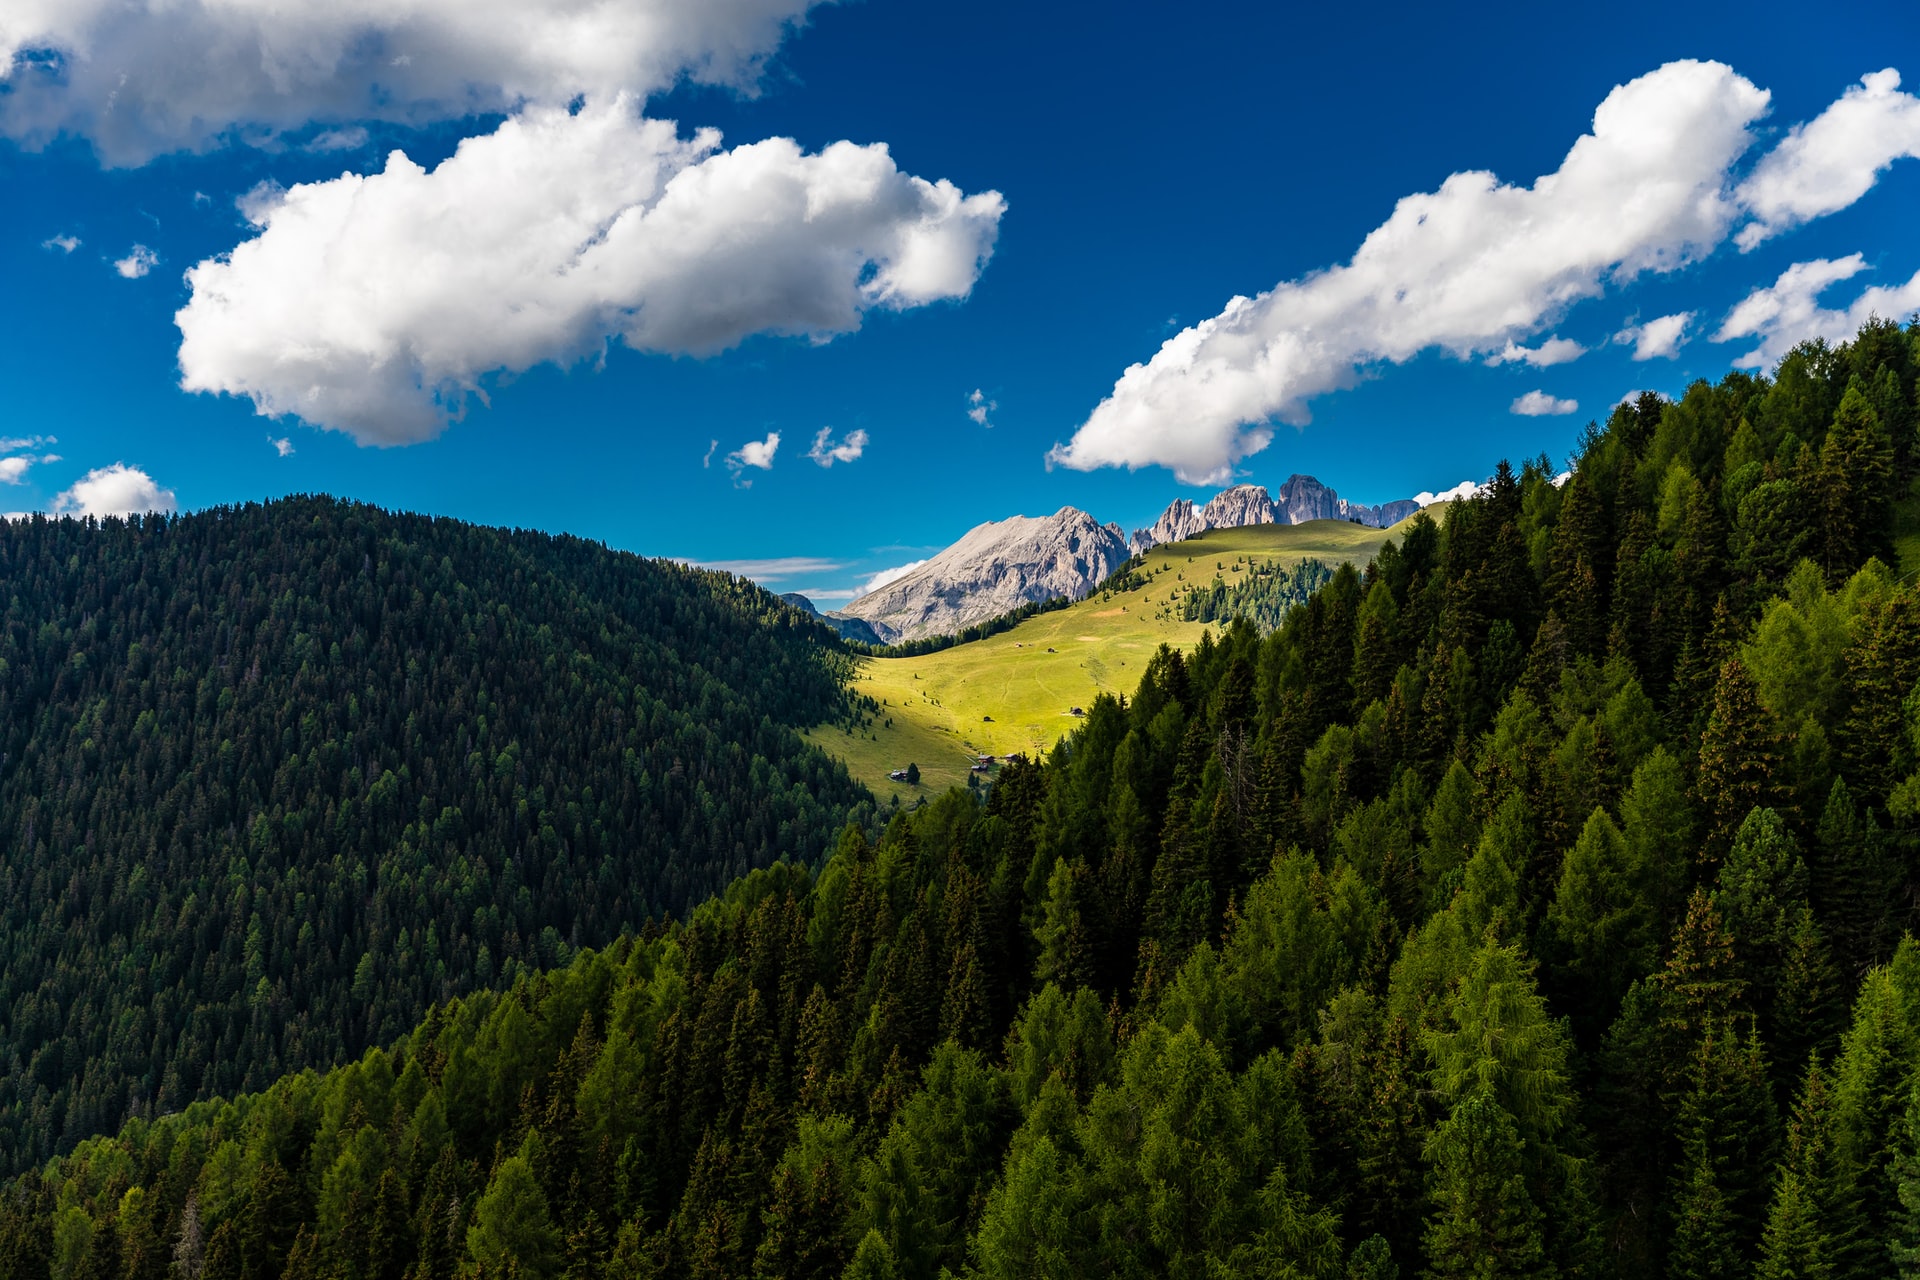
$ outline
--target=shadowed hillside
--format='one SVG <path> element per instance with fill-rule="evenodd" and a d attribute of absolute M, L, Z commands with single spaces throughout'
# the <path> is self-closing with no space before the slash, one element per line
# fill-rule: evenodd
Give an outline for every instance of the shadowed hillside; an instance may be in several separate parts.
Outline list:
<path fill-rule="evenodd" d="M 603 943 L 781 856 L 815 859 L 863 800 L 858 789 L 791 729 L 841 714 L 843 661 L 821 646 L 826 631 L 752 585 L 572 539 L 483 528 L 323 499 L 296 499 L 168 519 L 0 522 L 0 827 L 7 839 L 0 903 L 0 1165 L 19 1168 L 85 1135 L 210 1094 L 260 1087 L 285 1071 L 332 1062 L 401 1033 L 431 1004 Z"/>

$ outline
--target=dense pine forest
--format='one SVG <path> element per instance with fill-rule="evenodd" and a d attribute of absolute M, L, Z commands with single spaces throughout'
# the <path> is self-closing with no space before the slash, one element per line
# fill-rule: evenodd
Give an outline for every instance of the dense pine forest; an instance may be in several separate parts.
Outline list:
<path fill-rule="evenodd" d="M 1670 402 L 1643 395 L 1586 436 L 1564 479 L 1542 458 L 1414 526 L 1362 572 L 1345 566 L 1269 633 L 1238 619 L 1187 656 L 1162 650 L 1126 701 L 1104 698 L 1049 758 L 1007 765 L 984 800 L 960 790 L 877 828 L 848 824 L 822 866 L 785 861 L 748 873 L 680 919 L 435 1005 L 416 1027 L 382 1041 L 351 1066 L 130 1123 L 13 1182 L 0 1201 L 0 1277 L 441 1280 L 451 1277 L 1307 1277 L 1877 1277 L 1920 1276 L 1920 950 L 1909 937 L 1920 880 L 1920 586 L 1898 575 L 1895 541 L 1915 475 L 1920 328 L 1876 322 L 1841 348 L 1801 347 L 1768 378 L 1734 374 Z M 251 983 L 247 895 L 341 855 L 278 842 L 327 838 L 332 810 L 260 852 L 249 829 L 208 818 L 234 902 L 198 980 L 221 991 Z M 468 747 L 466 719 L 411 730 L 385 703 L 373 753 L 450 751 L 494 778 L 500 743 Z M 396 930 L 350 948 L 327 927 L 335 974 L 369 961 L 368 991 L 420 964 L 428 945 Z M 196 695 L 215 707 L 252 663 L 238 638 L 208 640 Z M 109 891 L 62 869 L 36 890 L 8 885 L 14 913 Z M 131 948 L 39 961 L 93 977 L 156 963 Z M 104 742 L 147 742 L 129 722 L 118 736 L 40 733 L 76 772 Z M 149 607 L 214 610 L 227 593 L 184 584 Z M 433 856 L 471 860 L 486 828 L 469 816 Z M 35 860 L 82 866 L 86 848 L 71 826 Z M 129 681 L 63 655 L 41 678 Z M 347 600 L 364 572 L 357 555 L 321 559 Z M 548 681 L 580 678 L 557 641 L 536 666 Z M 478 945 L 465 916 L 444 916 L 440 949 Z M 571 755 L 546 785 L 588 804 Z M 192 887 L 172 868 L 148 871 L 148 897 Z M 129 716 L 116 699 L 65 698 L 88 715 Z M 789 788 L 712 811 L 737 823 Z M 21 653 L 36 632 L 17 603 L 8 624 Z"/>
<path fill-rule="evenodd" d="M 844 659 L 822 645 L 823 628 L 749 584 L 564 538 L 493 530 L 322 499 L 298 499 L 172 518 L 0 521 L 0 831 L 0 1166 L 10 1173 L 136 1116 L 173 1112 L 195 1098 L 261 1089 L 287 1072 L 346 1061 L 404 1034 L 433 1004 L 546 967 L 707 897 L 755 866 L 816 855 L 870 800 L 793 729 L 847 714 Z"/>

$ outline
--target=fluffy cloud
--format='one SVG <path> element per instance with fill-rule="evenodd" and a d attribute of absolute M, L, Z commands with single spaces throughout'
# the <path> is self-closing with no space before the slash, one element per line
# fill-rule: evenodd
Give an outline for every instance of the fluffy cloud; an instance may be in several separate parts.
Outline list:
<path fill-rule="evenodd" d="M 81 245 L 82 241 L 77 237 L 70 234 L 58 234 L 43 241 L 41 247 L 46 250 L 57 251 L 70 255 Z"/>
<path fill-rule="evenodd" d="M 857 428 L 836 444 L 831 427 L 822 427 L 817 434 L 806 456 L 822 467 L 830 468 L 836 461 L 850 463 L 860 458 L 869 440 L 867 432 Z"/>
<path fill-rule="evenodd" d="M 1456 498 L 1469 499 L 1480 493 L 1484 485 L 1467 479 L 1451 488 L 1437 493 L 1422 491 L 1411 499 L 1423 507 L 1438 503 L 1449 502 Z"/>
<path fill-rule="evenodd" d="M 1552 338 L 1531 349 L 1510 340 L 1502 350 L 1488 357 L 1486 363 L 1491 366 L 1513 363 L 1523 363 L 1530 366 L 1542 368 L 1569 362 L 1585 354 L 1586 348 L 1574 341 L 1562 338 Z"/>
<path fill-rule="evenodd" d="M 38 447 L 42 443 L 52 443 L 52 438 L 33 437 L 26 439 L 0 439 L 0 451 L 14 456 L 0 457 L 0 483 L 17 484 L 22 482 L 27 471 L 34 465 L 50 464 L 61 460 L 59 455 L 50 453 L 37 457 L 31 454 L 13 454 L 17 449 Z"/>
<path fill-rule="evenodd" d="M 1611 91 L 1595 112 L 1592 132 L 1576 141 L 1558 170 L 1525 187 L 1500 183 L 1490 172 L 1457 173 L 1432 192 L 1405 197 L 1346 264 L 1282 284 L 1254 298 L 1235 297 L 1220 314 L 1169 339 L 1149 362 L 1130 367 L 1070 441 L 1050 452 L 1049 463 L 1073 468 L 1166 466 L 1188 483 L 1225 483 L 1237 462 L 1268 445 L 1274 418 L 1305 423 L 1310 398 L 1351 385 L 1365 366 L 1382 361 L 1399 363 L 1434 347 L 1460 358 L 1494 353 L 1539 331 L 1573 303 L 1648 271 L 1672 271 L 1700 258 L 1723 240 L 1738 211 L 1727 190 L 1729 168 L 1752 144 L 1750 124 L 1765 112 L 1770 95 L 1720 63 L 1678 61 Z"/>
<path fill-rule="evenodd" d="M 1633 361 L 1645 361 L 1657 358 L 1676 358 L 1679 350 L 1686 340 L 1686 332 L 1697 313 L 1689 311 L 1659 317 L 1639 325 L 1625 328 L 1615 335 L 1615 342 L 1634 344 Z"/>
<path fill-rule="evenodd" d="M 1890 67 L 1866 76 L 1812 121 L 1796 128 L 1758 164 L 1739 189 L 1738 198 L 1756 217 L 1735 239 L 1743 251 L 1799 223 L 1848 207 L 1873 187 L 1880 173 L 1901 158 L 1920 158 L 1920 99 L 1898 91 L 1902 77 Z"/>
<path fill-rule="evenodd" d="M 967 417 L 981 427 L 991 428 L 993 424 L 990 420 L 991 414 L 998 409 L 997 402 L 985 396 L 981 389 L 977 388 L 967 397 Z"/>
<path fill-rule="evenodd" d="M 171 512 L 177 509 L 177 500 L 173 491 L 162 488 L 143 470 L 117 463 L 90 471 L 69 489 L 59 494 L 52 505 L 53 513 L 100 517 L 155 512 Z"/>
<path fill-rule="evenodd" d="M 278 456 L 282 458 L 289 457 L 295 453 L 295 448 L 290 438 L 275 438 L 269 434 L 268 441 L 275 450 Z"/>
<path fill-rule="evenodd" d="M 770 54 L 813 0 L 338 0 L 300 4 L 277 0 L 9 0 L 0 11 L 0 133 L 34 147 L 67 133 L 87 137 L 109 164 L 136 164 L 171 150 L 203 147 L 232 135 L 263 142 L 312 125 L 377 119 L 416 124 L 626 92 L 644 96 L 686 77 L 700 83 L 751 88 Z"/>
<path fill-rule="evenodd" d="M 770 432 L 763 441 L 748 441 L 738 449 L 726 455 L 726 465 L 735 477 L 735 482 L 742 487 L 751 487 L 751 480 L 741 478 L 742 470 L 749 468 L 770 471 L 781 440 L 780 432 Z"/>
<path fill-rule="evenodd" d="M 159 261 L 158 255 L 151 249 L 141 244 L 135 244 L 126 257 L 113 262 L 113 266 L 119 275 L 127 279 L 139 279 L 145 277 Z"/>
<path fill-rule="evenodd" d="M 1821 308 L 1818 297 L 1833 285 L 1869 269 L 1860 253 L 1836 260 L 1820 259 L 1791 265 L 1772 285 L 1754 291 L 1733 308 L 1712 340 L 1723 343 L 1748 338 L 1759 338 L 1758 346 L 1734 362 L 1744 367 L 1771 368 L 1798 343 L 1819 337 L 1834 343 L 1851 337 L 1871 317 L 1903 319 L 1920 309 L 1920 271 L 1904 284 L 1871 287 L 1863 291 L 1846 309 Z"/>
<path fill-rule="evenodd" d="M 1578 408 L 1578 401 L 1568 398 L 1557 398 L 1541 390 L 1533 390 L 1515 399 L 1510 406 L 1510 413 L 1525 416 L 1559 416 L 1574 413 Z"/>
<path fill-rule="evenodd" d="M 225 256 L 189 270 L 190 301 L 177 315 L 184 389 L 247 396 L 265 416 L 292 414 L 371 444 L 403 444 L 433 437 L 458 415 L 487 374 L 594 357 L 616 335 L 638 351 L 716 353 L 758 332 L 824 339 L 858 329 L 867 310 L 908 308 L 966 296 L 992 250 L 1005 203 L 996 191 L 973 195 L 900 172 L 884 145 L 833 144 L 813 155 L 780 137 L 725 151 L 711 129 L 682 140 L 671 123 L 639 118 L 632 100 L 624 98 L 578 110 L 540 108 L 506 120 L 494 134 L 469 140 L 432 172 L 395 151 L 382 173 L 302 185 L 249 206 L 263 231 Z"/>
<path fill-rule="evenodd" d="M 905 576 L 926 563 L 926 559 L 920 559 L 898 566 L 882 570 L 872 575 L 858 587 L 854 594 L 854 599 L 869 594 Z"/>

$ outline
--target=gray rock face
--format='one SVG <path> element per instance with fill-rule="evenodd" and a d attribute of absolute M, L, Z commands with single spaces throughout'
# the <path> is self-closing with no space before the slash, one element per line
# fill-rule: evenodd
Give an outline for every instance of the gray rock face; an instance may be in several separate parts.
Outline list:
<path fill-rule="evenodd" d="M 1101 524 L 1077 508 L 1065 507 L 1051 516 L 1040 518 L 1020 516 L 980 525 L 905 576 L 856 599 L 827 618 L 858 618 L 887 642 L 950 634 L 1034 601 L 1082 597 L 1115 570 L 1130 556 L 1127 540 L 1119 527 Z"/>
<path fill-rule="evenodd" d="M 1311 476 L 1293 475 L 1281 486 L 1277 495 L 1270 495 L 1263 487 L 1244 485 L 1226 489 L 1199 508 L 1185 498 L 1174 501 L 1151 528 L 1136 530 L 1128 542 L 1132 554 L 1140 554 L 1157 545 L 1183 540 L 1206 530 L 1272 523 L 1298 524 L 1317 519 L 1355 520 L 1371 527 L 1386 528 L 1411 515 L 1420 508 L 1412 500 L 1400 500 L 1375 506 L 1351 503 Z"/>
<path fill-rule="evenodd" d="M 1418 510 L 1418 505 L 1410 500 L 1399 500 L 1375 506 L 1352 503 L 1340 498 L 1336 492 L 1313 477 L 1295 474 L 1282 485 L 1277 496 L 1277 506 L 1286 513 L 1288 523 L 1300 523 L 1314 519 L 1356 520 L 1371 527 L 1388 527 Z"/>
<path fill-rule="evenodd" d="M 873 629 L 861 619 L 820 613 L 809 598 L 799 593 L 782 593 L 778 598 L 834 628 L 845 639 L 878 645 L 885 643 Z"/>

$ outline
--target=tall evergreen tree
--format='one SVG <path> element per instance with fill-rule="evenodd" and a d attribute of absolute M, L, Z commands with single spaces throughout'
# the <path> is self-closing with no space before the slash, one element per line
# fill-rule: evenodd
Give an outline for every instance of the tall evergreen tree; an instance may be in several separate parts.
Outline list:
<path fill-rule="evenodd" d="M 1477 1090 L 1463 1099 L 1436 1131 L 1426 1150 L 1431 1172 L 1428 1193 L 1433 1206 L 1424 1241 L 1429 1276 L 1500 1280 L 1552 1276 L 1544 1235 L 1544 1215 L 1533 1199 L 1528 1182 L 1525 1146 L 1513 1117 L 1485 1090 Z"/>
<path fill-rule="evenodd" d="M 1721 668 L 1706 726 L 1701 738 L 1696 784 L 1707 818 L 1702 858 L 1709 867 L 1716 867 L 1730 849 L 1740 825 L 1754 808 L 1777 804 L 1784 797 L 1779 775 L 1781 756 L 1780 738 L 1744 664 L 1737 658 L 1729 658 Z"/>

